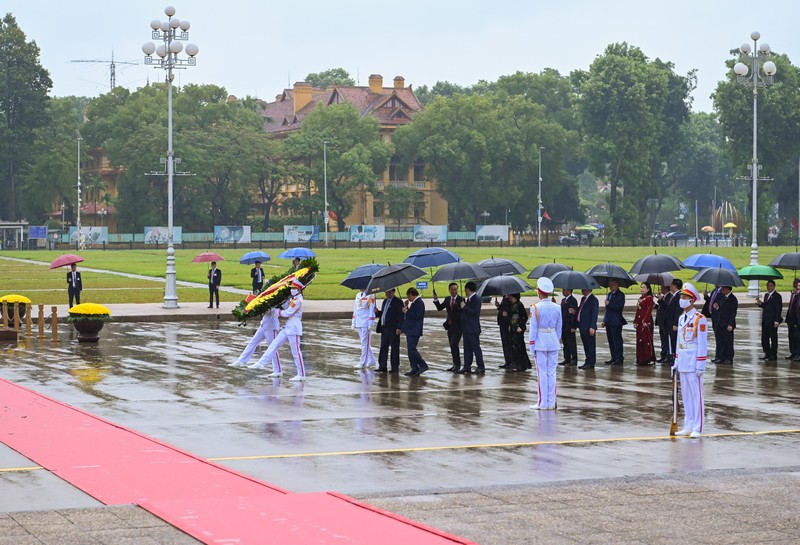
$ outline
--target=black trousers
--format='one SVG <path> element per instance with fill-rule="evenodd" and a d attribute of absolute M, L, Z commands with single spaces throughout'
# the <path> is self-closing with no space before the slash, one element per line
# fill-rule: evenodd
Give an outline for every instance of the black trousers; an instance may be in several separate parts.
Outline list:
<path fill-rule="evenodd" d="M 761 331 L 761 339 L 762 347 L 767 357 L 777 357 L 778 343 L 778 328 L 772 323 L 767 324 L 763 324 Z"/>
<path fill-rule="evenodd" d="M 788 324 L 788 340 L 790 352 L 791 356 L 796 356 L 800 355 L 800 326 L 797 324 Z"/>
<path fill-rule="evenodd" d="M 461 367 L 460 344 L 462 333 L 460 327 L 455 327 L 451 326 L 447 331 L 448 339 L 448 343 L 450 348 L 453 366 L 455 370 L 459 370 Z"/>
<path fill-rule="evenodd" d="M 622 335 L 622 326 L 610 326 L 606 325 L 607 338 L 611 355 L 611 360 L 616 361 L 623 361 L 624 359 Z"/>
<path fill-rule="evenodd" d="M 252 285 L 254 294 L 259 294 L 261 291 L 263 287 L 263 281 L 261 282 L 256 282 L 254 281 Z"/>
<path fill-rule="evenodd" d="M 590 335 L 588 329 L 580 329 L 579 331 L 585 355 L 585 364 L 589 366 L 596 366 L 596 333 L 594 336 Z"/>
<path fill-rule="evenodd" d="M 670 338 L 669 352 L 670 356 L 674 358 L 674 356 L 676 353 L 678 332 L 672 329 L 672 325 L 669 328 L 669 340 Z"/>
<path fill-rule="evenodd" d="M 383 370 L 387 370 L 387 361 L 389 357 L 389 352 L 391 348 L 391 370 L 395 371 L 399 370 L 399 366 L 400 356 L 399 352 L 400 346 L 400 335 L 396 334 L 396 329 L 384 327 L 381 333 L 380 350 L 379 348 L 378 363 L 379 369 Z"/>
<path fill-rule="evenodd" d="M 563 345 L 564 361 L 567 363 L 577 362 L 577 345 L 576 334 L 569 329 L 565 331 L 562 330 L 562 339 Z"/>
<path fill-rule="evenodd" d="M 510 323 L 506 322 L 498 323 L 505 365 L 509 365 L 513 363 L 513 356 L 511 344 L 512 336 L 510 329 Z"/>
<path fill-rule="evenodd" d="M 411 371 L 417 372 L 429 369 L 428 366 L 416 347 L 419 341 L 419 336 L 410 335 L 406 335 L 407 343 L 407 353 L 410 364 Z"/>
<path fill-rule="evenodd" d="M 211 284 L 209 284 L 209 307 L 213 306 L 213 299 L 216 294 L 216 304 L 219 308 L 219 286 Z"/>
<path fill-rule="evenodd" d="M 75 304 L 80 304 L 80 290 L 76 287 L 69 285 L 68 287 L 69 305 L 70 309 L 73 305 L 73 299 L 75 302 Z"/>
<path fill-rule="evenodd" d="M 727 331 L 727 327 L 719 326 L 719 334 L 721 349 L 719 359 L 723 361 L 733 361 L 734 357 L 734 331 Z"/>
<path fill-rule="evenodd" d="M 659 325 L 660 351 L 661 359 L 666 359 L 670 352 L 669 348 L 670 338 L 670 328 L 665 326 Z"/>
<path fill-rule="evenodd" d="M 476 370 L 485 370 L 483 356 L 478 333 L 463 333 L 464 349 L 464 365 L 463 370 L 471 370 L 472 362 L 474 357 L 476 363 Z"/>

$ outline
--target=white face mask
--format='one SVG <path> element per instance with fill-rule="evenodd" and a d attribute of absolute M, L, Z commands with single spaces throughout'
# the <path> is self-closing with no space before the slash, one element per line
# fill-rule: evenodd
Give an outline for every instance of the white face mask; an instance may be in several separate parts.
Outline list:
<path fill-rule="evenodd" d="M 693 305 L 691 300 L 684 299 L 680 299 L 679 302 L 680 307 L 684 309 L 688 308 Z"/>
<path fill-rule="evenodd" d="M 295 288 L 290 289 L 292 297 L 293 296 L 297 296 L 299 294 L 299 290 Z"/>

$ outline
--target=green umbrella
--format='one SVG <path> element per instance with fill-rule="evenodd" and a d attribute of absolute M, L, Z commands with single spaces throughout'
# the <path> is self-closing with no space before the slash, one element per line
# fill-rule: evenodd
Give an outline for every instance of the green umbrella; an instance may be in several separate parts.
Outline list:
<path fill-rule="evenodd" d="M 750 265 L 738 270 L 738 275 L 742 278 L 748 280 L 761 280 L 782 279 L 783 275 L 774 267 L 767 265 Z"/>

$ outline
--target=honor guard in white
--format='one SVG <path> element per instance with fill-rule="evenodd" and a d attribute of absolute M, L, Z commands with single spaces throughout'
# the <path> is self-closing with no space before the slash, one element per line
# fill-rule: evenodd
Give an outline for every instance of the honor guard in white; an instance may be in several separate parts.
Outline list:
<path fill-rule="evenodd" d="M 294 381 L 306 381 L 306 372 L 300 345 L 302 334 L 302 316 L 304 305 L 304 301 L 302 293 L 303 285 L 296 277 L 291 283 L 291 297 L 283 304 L 278 312 L 278 316 L 285 319 L 284 327 L 279 332 L 276 337 L 270 344 L 267 350 L 258 362 L 250 367 L 255 369 L 264 367 L 268 361 L 273 360 L 273 372 L 269 374 L 268 378 L 281 377 L 283 373 L 280 362 L 275 356 L 282 345 L 288 342 L 293 356 L 297 371 L 297 375 L 289 380 Z"/>
<path fill-rule="evenodd" d="M 371 346 L 371 339 L 376 313 L 376 300 L 374 295 L 367 294 L 363 291 L 359 291 L 355 298 L 352 321 L 352 328 L 357 329 L 359 333 L 361 345 L 361 355 L 359 363 L 354 368 L 361 368 L 374 367 L 376 363 L 375 355 Z"/>
<path fill-rule="evenodd" d="M 235 361 L 229 364 L 229 366 L 236 367 L 242 367 L 247 365 L 258 345 L 263 341 L 269 346 L 277 336 L 280 329 L 280 325 L 278 316 L 279 308 L 272 308 L 264 314 L 257 330 L 243 351 Z M 279 356 L 276 351 L 274 358 L 278 360 L 278 365 L 280 365 Z M 266 361 L 263 365 L 272 365 L 273 361 Z"/>
<path fill-rule="evenodd" d="M 675 435 L 699 438 L 703 430 L 704 414 L 703 379 L 706 367 L 708 326 L 706 318 L 692 306 L 698 300 L 699 295 L 695 287 L 689 283 L 685 283 L 680 293 L 679 305 L 684 310 L 678 321 L 678 329 L 677 350 L 672 372 L 678 371 L 685 414 L 684 427 Z"/>
<path fill-rule="evenodd" d="M 562 317 L 560 305 L 552 302 L 549 297 L 554 291 L 553 283 L 549 278 L 543 277 L 537 280 L 537 289 L 540 300 L 531 306 L 529 325 L 530 330 L 529 337 L 530 352 L 535 362 L 538 378 L 538 403 L 530 407 L 535 410 L 553 410 L 557 408 L 556 393 L 556 373 L 562 328 Z"/>

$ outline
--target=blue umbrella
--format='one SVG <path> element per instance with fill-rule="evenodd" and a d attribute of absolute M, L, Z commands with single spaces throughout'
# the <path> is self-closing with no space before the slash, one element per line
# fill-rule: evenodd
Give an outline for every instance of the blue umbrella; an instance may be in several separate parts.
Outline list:
<path fill-rule="evenodd" d="M 307 248 L 300 247 L 296 247 L 285 251 L 277 257 L 287 259 L 299 258 L 316 257 L 316 254 L 311 250 Z"/>
<path fill-rule="evenodd" d="M 461 260 L 459 256 L 453 252 L 440 247 L 431 247 L 429 248 L 424 248 L 413 253 L 406 258 L 403 262 L 422 268 L 436 267 L 445 264 L 457 262 Z"/>
<path fill-rule="evenodd" d="M 685 267 L 694 270 L 701 270 L 707 268 L 719 268 L 719 267 L 736 272 L 737 270 L 731 262 L 727 258 L 712 254 L 694 254 L 683 261 Z"/>
<path fill-rule="evenodd" d="M 261 251 L 252 251 L 243 255 L 240 259 L 240 264 L 251 265 L 258 261 L 263 263 L 270 260 L 270 256 L 266 253 Z"/>
<path fill-rule="evenodd" d="M 351 272 L 340 284 L 341 285 L 354 289 L 364 290 L 372 279 L 373 275 L 384 268 L 385 266 L 381 264 L 377 264 L 373 263 L 360 266 Z"/>

